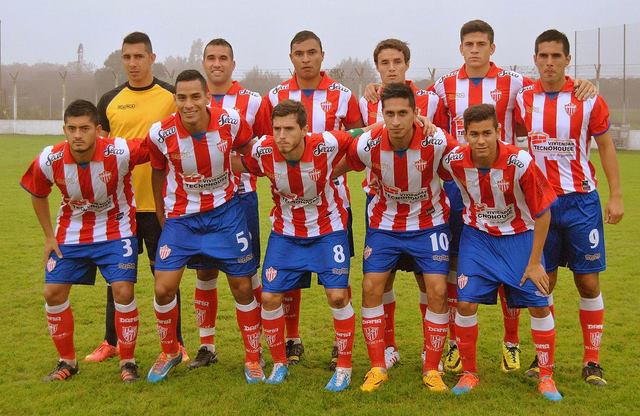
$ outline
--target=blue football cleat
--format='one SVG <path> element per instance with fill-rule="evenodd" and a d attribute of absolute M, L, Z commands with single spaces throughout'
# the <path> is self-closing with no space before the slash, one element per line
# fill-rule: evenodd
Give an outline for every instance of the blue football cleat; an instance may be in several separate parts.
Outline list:
<path fill-rule="evenodd" d="M 179 352 L 176 356 L 171 358 L 167 356 L 163 351 L 158 357 L 156 361 L 152 367 L 149 371 L 147 378 L 148 382 L 155 383 L 165 380 L 170 370 L 177 365 L 182 362 L 182 354 Z"/>
<path fill-rule="evenodd" d="M 288 375 L 288 368 L 286 364 L 282 363 L 275 363 L 271 373 L 269 377 L 265 382 L 268 384 L 280 384 L 285 380 Z"/>
<path fill-rule="evenodd" d="M 265 376 L 262 368 L 259 362 L 246 362 L 245 365 L 244 371 L 246 382 L 249 384 L 256 384 L 265 381 Z"/>
<path fill-rule="evenodd" d="M 350 368 L 342 368 L 338 367 L 329 381 L 325 387 L 326 390 L 334 392 L 340 392 L 348 388 L 350 384 L 352 372 Z"/>

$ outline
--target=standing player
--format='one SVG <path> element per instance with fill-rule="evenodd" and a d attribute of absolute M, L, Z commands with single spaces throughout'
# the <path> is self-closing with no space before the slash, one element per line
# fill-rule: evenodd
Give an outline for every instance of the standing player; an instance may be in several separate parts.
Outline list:
<path fill-rule="evenodd" d="M 587 383 L 598 386 L 606 385 L 602 369 L 598 363 L 604 320 L 604 306 L 599 284 L 599 273 L 606 269 L 603 221 L 594 168 L 590 161 L 591 138 L 595 137 L 610 193 L 605 209 L 605 222 L 616 225 L 622 218 L 624 213 L 618 165 L 613 142 L 608 130 L 610 124 L 607 105 L 600 95 L 581 102 L 575 97 L 573 80 L 564 75 L 571 59 L 568 38 L 558 30 L 547 30 L 536 38 L 534 61 L 541 77 L 534 85 L 522 89 L 517 96 L 517 114 L 526 127 L 531 155 L 552 185 L 559 199 L 551 206 L 552 222 L 544 250 L 547 268 L 550 278 L 550 291 L 555 287 L 558 266 L 567 266 L 573 271 L 575 283 L 580 296 L 580 320 L 582 328 L 584 348 L 582 376 Z M 527 371 L 527 375 L 537 375 L 540 362 L 538 358 Z"/>
<path fill-rule="evenodd" d="M 478 304 L 496 304 L 498 288 L 503 286 L 509 308 L 529 307 L 532 336 L 542 366 L 538 388 L 545 398 L 555 401 L 562 399 L 552 378 L 554 360 L 555 338 L 554 320 L 548 304 L 549 282 L 543 263 L 543 248 L 551 217 L 549 207 L 556 197 L 549 183 L 526 151 L 500 141 L 500 129 L 494 107 L 488 104 L 481 104 L 467 108 L 463 116 L 465 136 L 468 146 L 459 146 L 444 158 L 443 166 L 452 176 L 461 193 L 464 204 L 463 217 L 465 223 L 461 237 L 458 270 L 458 302 L 456 318 L 456 337 L 461 357 L 464 373 L 452 391 L 457 395 L 467 393 L 478 384 L 476 357 L 478 330 L 477 314 Z"/>
<path fill-rule="evenodd" d="M 388 84 L 396 82 L 408 85 L 414 93 L 418 113 L 426 117 L 437 126 L 446 129 L 448 124 L 447 115 L 441 100 L 434 92 L 418 89 L 413 83 L 405 77 L 410 61 L 410 50 L 406 42 L 396 39 L 386 39 L 379 42 L 374 49 L 373 56 L 374 62 L 381 79 L 381 90 Z M 396 268 L 410 272 L 414 270 L 413 261 L 410 257 L 402 256 L 387 282 L 384 290 L 383 299 L 385 322 L 385 359 L 387 368 L 391 368 L 399 361 L 400 357 L 395 337 L 395 314 L 396 302 L 393 287 Z M 370 125 L 383 121 L 382 104 L 380 100 L 373 102 L 368 101 L 365 97 L 361 97 L 359 104 L 362 117 L 366 125 Z M 422 275 L 416 273 L 416 280 L 420 289 L 420 316 L 423 323 L 427 307 L 427 296 Z M 367 196 L 367 207 L 375 193 L 370 184 L 372 177 L 371 170 L 367 168 L 362 186 Z M 369 217 L 365 211 L 365 220 Z"/>
<path fill-rule="evenodd" d="M 351 141 L 349 132 L 337 131 L 308 134 L 307 115 L 302 102 L 283 99 L 272 111 L 273 136 L 263 136 L 253 147 L 251 153 L 243 158 L 243 169 L 260 176 L 267 176 L 271 181 L 274 206 L 271 212 L 272 227 L 262 272 L 263 290 L 262 322 L 264 331 L 274 362 L 273 370 L 266 383 L 280 384 L 288 375 L 285 338 L 285 319 L 282 304 L 286 292 L 299 286 L 308 273 L 317 273 L 319 282 L 324 286 L 329 305 L 332 310 L 338 356 L 335 372 L 325 388 L 331 391 L 341 391 L 349 387 L 352 370 L 352 349 L 355 327 L 355 318 L 348 291 L 350 264 L 348 240 L 346 228 L 348 215 L 337 186 L 331 178 L 334 168 L 343 157 Z M 356 135 L 363 129 L 357 129 Z"/>
<path fill-rule="evenodd" d="M 244 88 L 232 78 L 235 64 L 232 45 L 224 39 L 217 38 L 210 41 L 205 47 L 203 57 L 203 68 L 207 78 L 207 85 L 211 97 L 209 105 L 211 107 L 235 109 L 250 126 L 257 127 L 254 123 L 259 116 L 262 100 L 259 94 Z M 189 363 L 189 368 L 194 369 L 214 363 L 218 360 L 215 348 L 215 329 L 217 317 L 218 301 L 217 281 L 218 271 L 213 263 L 200 260 L 187 266 L 197 269 L 197 277 L 194 303 L 200 336 L 200 347 L 196 357 Z M 234 175 L 237 186 L 237 197 L 244 213 L 252 240 L 252 250 L 257 270 L 260 258 L 260 244 L 258 204 L 255 175 L 246 173 L 241 175 Z M 257 302 L 261 302 L 261 283 L 257 273 L 252 276 L 252 286 Z M 261 130 L 254 128 L 254 133 Z"/>
<path fill-rule="evenodd" d="M 441 159 L 454 144 L 440 128 L 433 136 L 426 136 L 414 122 L 416 114 L 415 97 L 410 87 L 404 84 L 394 83 L 386 85 L 382 93 L 382 108 L 385 125 L 363 135 L 351 145 L 347 157 L 349 167 L 358 170 L 371 169 L 379 188 L 367 208 L 369 223 L 366 233 L 363 269 L 364 273 L 363 286 L 362 326 L 372 367 L 360 389 L 371 392 L 378 389 L 388 378 L 385 360 L 383 292 L 392 270 L 402 254 L 413 257 L 416 272 L 422 275 L 428 298 L 428 308 L 424 316 L 426 337 L 424 348 L 426 352 L 423 368 L 423 382 L 431 391 L 447 391 L 438 368 L 446 337 L 448 318 L 446 283 L 449 264 L 448 245 L 449 231 L 447 223 L 449 211 L 447 199 L 441 186 L 438 171 Z"/>
<path fill-rule="evenodd" d="M 178 110 L 176 114 L 151 126 L 148 137 L 152 169 L 152 185 L 159 221 L 164 222 L 156 259 L 154 304 L 162 351 L 148 375 L 149 382 L 157 382 L 165 379 L 169 371 L 181 361 L 181 352 L 176 337 L 176 323 L 178 316 L 176 295 L 185 266 L 193 256 L 204 256 L 227 274 L 231 291 L 236 301 L 236 315 L 245 346 L 245 376 L 248 383 L 255 383 L 265 378 L 259 363 L 260 310 L 251 288 L 251 276 L 256 272 L 251 247 L 251 239 L 244 215 L 235 196 L 236 187 L 230 165 L 230 154 L 232 149 L 240 150 L 248 144 L 252 136 L 251 129 L 234 109 L 207 108 L 209 101 L 206 81 L 197 70 L 187 70 L 179 74 L 176 80 L 175 102 Z"/>
<path fill-rule="evenodd" d="M 321 69 L 324 53 L 320 39 L 315 33 L 306 30 L 296 33 L 290 44 L 290 58 L 295 70 L 293 77 L 272 89 L 265 98 L 265 108 L 263 126 L 268 126 L 273 108 L 280 102 L 286 99 L 300 101 L 306 109 L 308 131 L 314 133 L 337 130 L 342 126 L 351 129 L 363 126 L 357 100 L 350 90 L 338 82 L 330 78 Z M 283 300 L 287 325 L 287 356 L 290 364 L 297 364 L 304 350 L 299 333 L 300 306 L 301 294 L 300 288 L 294 288 L 286 293 Z M 345 177 L 338 177 L 336 181 L 340 196 L 349 214 L 348 226 L 349 245 L 351 256 L 353 253 L 353 238 L 351 230 L 351 214 L 348 190 Z M 308 287 L 311 278 L 308 274 L 301 282 L 301 287 Z"/>
<path fill-rule="evenodd" d="M 172 86 L 154 77 L 152 71 L 156 56 L 153 52 L 150 39 L 145 33 L 133 32 L 123 39 L 121 54 L 122 63 L 128 78 L 127 82 L 104 94 L 98 104 L 99 122 L 107 136 L 127 138 L 145 137 L 152 123 L 165 118 L 175 111 Z M 135 168 L 131 178 L 136 198 L 137 210 L 136 217 L 139 255 L 145 245 L 153 275 L 157 243 L 161 230 L 155 214 L 154 202 L 150 186 L 151 180 L 151 169 L 148 163 Z M 100 362 L 117 354 L 114 321 L 114 307 L 112 289 L 108 285 L 105 321 L 105 338 L 102 344 L 86 357 L 84 361 Z M 178 323 L 178 339 L 182 346 L 181 325 Z M 183 347 L 183 357 L 186 361 L 188 357 Z"/>
<path fill-rule="evenodd" d="M 44 380 L 48 381 L 65 380 L 79 373 L 73 339 L 74 321 L 69 301 L 69 293 L 73 284 L 94 284 L 96 266 L 112 288 L 115 301 L 115 330 L 119 346 L 121 378 L 124 382 L 133 382 L 139 379 L 134 353 L 138 331 L 138 313 L 134 293 L 137 271 L 136 213 L 135 202 L 131 185 L 131 171 L 133 167 L 149 160 L 148 152 L 144 142 L 102 138 L 96 106 L 87 101 L 78 99 L 68 106 L 64 114 L 64 131 L 67 141 L 45 148 L 21 179 L 21 186 L 32 195 L 33 208 L 45 235 L 44 255 L 45 271 L 45 305 L 49 331 L 60 357 L 58 365 Z M 62 194 L 62 202 L 57 217 L 55 235 L 51 223 L 48 196 L 54 183 Z"/>

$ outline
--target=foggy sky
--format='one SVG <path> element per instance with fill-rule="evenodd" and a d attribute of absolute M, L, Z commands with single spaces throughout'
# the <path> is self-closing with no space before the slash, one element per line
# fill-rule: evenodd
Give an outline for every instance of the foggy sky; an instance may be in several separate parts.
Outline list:
<path fill-rule="evenodd" d="M 2 27 L 2 63 L 70 62 L 76 60 L 76 50 L 80 42 L 84 43 L 85 60 L 101 67 L 108 54 L 120 47 L 122 39 L 129 32 L 139 30 L 149 34 L 160 63 L 169 55 L 187 56 L 193 39 L 200 38 L 205 42 L 215 37 L 224 37 L 232 43 L 239 73 L 256 66 L 282 72 L 291 67 L 288 57 L 290 39 L 298 30 L 309 29 L 317 33 L 322 40 L 326 56 L 322 67 L 329 68 L 348 56 L 370 59 L 375 44 L 381 39 L 395 37 L 409 42 L 412 52 L 411 67 L 415 72 L 418 68 L 459 66 L 462 61 L 458 51 L 460 26 L 468 20 L 479 18 L 490 22 L 496 33 L 496 51 L 493 60 L 505 66 L 511 64 L 531 65 L 534 38 L 545 29 L 555 28 L 565 32 L 573 43 L 573 31 L 640 22 L 640 2 L 633 0 L 557 1 L 476 1 L 468 0 L 430 1 L 326 0 L 321 2 L 297 1 L 174 1 L 124 0 L 102 1 L 18 1 L 4 2 L 0 12 Z"/>

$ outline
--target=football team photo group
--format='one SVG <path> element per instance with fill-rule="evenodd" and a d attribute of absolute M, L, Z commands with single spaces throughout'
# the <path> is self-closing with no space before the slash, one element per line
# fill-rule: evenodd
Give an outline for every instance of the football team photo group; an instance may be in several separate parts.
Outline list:
<path fill-rule="evenodd" d="M 51 382 L 82 378 L 83 362 L 105 363 L 122 382 L 172 383 L 173 369 L 181 365 L 207 378 L 204 368 L 219 362 L 216 342 L 219 307 L 218 289 L 228 285 L 235 307 L 225 319 L 235 315 L 238 339 L 242 338 L 244 361 L 237 361 L 237 375 L 250 384 L 286 385 L 317 340 L 301 334 L 300 309 L 305 302 L 327 305 L 327 314 L 314 317 L 335 332 L 331 348 L 326 349 L 326 391 L 338 393 L 348 389 L 377 394 L 392 383 L 405 347 L 396 340 L 396 281 L 409 272 L 421 322 L 421 369 L 415 368 L 415 382 L 429 393 L 474 397 L 488 376 L 478 369 L 481 305 L 495 305 L 501 312 L 502 339 L 493 352 L 501 359 L 495 370 L 528 378 L 541 400 L 560 401 L 567 395 L 554 377 L 557 338 L 568 337 L 555 323 L 554 293 L 560 267 L 573 274 L 572 293 L 580 312 L 571 322 L 582 336 L 564 341 L 581 345 L 582 355 L 574 357 L 572 376 L 594 390 L 608 386 L 599 353 L 603 345 L 605 303 L 599 275 L 607 269 L 604 227 L 621 221 L 624 214 L 620 174 L 607 103 L 590 80 L 570 77 L 567 69 L 572 63 L 569 39 L 563 32 L 542 26 L 527 45 L 538 73 L 532 79 L 494 63 L 494 29 L 483 20 L 470 20 L 460 27 L 458 48 L 464 64 L 423 90 L 406 77 L 413 53 L 406 42 L 394 38 L 380 39 L 371 54 L 379 79 L 359 96 L 323 71 L 323 42 L 313 31 L 301 30 L 289 41 L 292 76 L 262 96 L 236 82 L 233 45 L 223 38 L 214 38 L 203 47 L 201 67 L 181 71 L 171 85 L 153 76 L 155 56 L 150 37 L 140 31 L 123 35 L 120 58 L 128 80 L 93 102 L 76 99 L 64 108 L 64 141 L 44 148 L 23 171 L 19 184 L 27 191 L 44 238 L 43 262 L 46 323 L 57 355 L 39 377 Z M 70 299 L 73 285 L 93 285 L 100 274 L 105 280 L 104 338 L 95 340 L 96 349 L 85 357 L 75 350 L 74 329 L 85 330 L 76 320 Z M 136 361 L 137 339 L 143 325 L 157 326 L 156 355 Z M 270 188 L 270 234 L 260 235 L 258 182 Z M 533 361 L 521 362 L 520 318 L 529 320 Z M 148 319 L 140 320 L 138 285 L 152 288 L 153 297 Z M 366 351 L 368 372 L 352 371 L 356 350 Z M 183 335 L 196 322 L 200 345 L 186 345 Z M 607 179 L 599 187 L 590 155 L 597 145 L 597 166 Z M 351 171 L 364 172 L 361 190 L 347 184 Z M 349 278 L 360 255 L 362 260 L 362 281 Z M 324 288 L 325 300 L 307 291 L 315 282 Z M 364 245 L 353 244 L 356 223 L 363 232 Z M 142 255 L 147 256 L 152 280 L 138 265 Z M 363 192 L 366 204 L 352 203 L 352 195 Z M 62 201 L 50 201 L 52 189 L 58 188 Z M 195 276 L 195 291 L 180 283 Z M 60 204 L 54 219 L 50 204 Z M 308 389 L 322 389 L 308 379 Z"/>

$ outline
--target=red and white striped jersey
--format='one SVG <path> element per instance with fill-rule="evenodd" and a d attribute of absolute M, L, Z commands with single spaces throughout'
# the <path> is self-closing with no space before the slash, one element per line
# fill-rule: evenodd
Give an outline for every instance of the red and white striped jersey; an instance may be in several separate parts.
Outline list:
<path fill-rule="evenodd" d="M 120 138 L 98 138 L 92 160 L 85 165 L 77 164 L 73 158 L 68 142 L 46 147 L 39 156 L 35 159 L 21 179 L 21 186 L 34 196 L 43 198 L 49 195 L 54 184 L 61 190 L 62 198 L 56 221 L 56 239 L 59 244 L 78 244 L 93 243 L 130 237 L 136 234 L 135 210 L 135 201 L 131 183 L 131 171 L 135 166 L 149 161 L 149 153 L 146 143 L 141 140 L 127 140 Z"/>
<path fill-rule="evenodd" d="M 498 156 L 492 167 L 484 171 L 475 167 L 472 158 L 470 146 L 466 145 L 458 147 L 444 158 L 442 165 L 451 175 L 460 190 L 464 204 L 463 219 L 466 225 L 496 236 L 517 234 L 534 229 L 535 218 L 544 212 L 557 197 L 551 186 L 526 150 L 521 149 L 498 140 Z"/>
<path fill-rule="evenodd" d="M 327 131 L 339 130 L 342 126 L 351 125 L 361 120 L 357 99 L 347 87 L 329 77 L 325 72 L 321 72 L 322 80 L 316 89 L 309 91 L 300 89 L 295 75 L 290 79 L 271 89 L 265 99 L 266 104 L 264 114 L 265 120 L 260 124 L 271 126 L 271 115 L 272 109 L 283 100 L 289 99 L 301 102 L 305 107 L 307 114 L 307 124 L 310 133 L 321 133 Z M 340 195 L 344 202 L 346 207 L 349 207 L 350 196 L 344 175 L 336 179 Z M 268 134 L 272 134 L 271 127 Z"/>
<path fill-rule="evenodd" d="M 346 228 L 347 212 L 334 180 L 331 179 L 334 167 L 344 156 L 352 140 L 350 134 L 344 131 L 332 131 L 321 133 L 310 133 L 305 138 L 305 149 L 300 161 L 294 163 L 286 160 L 279 151 L 272 136 L 264 136 L 253 145 L 251 153 L 243 156 L 243 162 L 247 170 L 259 176 L 267 176 L 272 184 L 271 188 L 274 205 L 270 214 L 273 231 L 279 234 L 303 238 L 323 235 Z"/>
<path fill-rule="evenodd" d="M 256 92 L 246 89 L 236 81 L 233 81 L 231 86 L 227 92 L 221 97 L 211 95 L 210 107 L 229 108 L 235 109 L 247 122 L 253 129 L 254 135 L 259 136 L 264 129 L 257 125 L 265 119 L 258 114 L 262 107 L 262 97 Z M 234 174 L 239 193 L 246 193 L 256 191 L 256 176 L 246 173 L 238 175 Z"/>
<path fill-rule="evenodd" d="M 420 115 L 427 117 L 434 125 L 443 129 L 448 129 L 448 116 L 445 108 L 443 102 L 435 92 L 417 88 L 412 81 L 406 79 L 405 83 L 413 90 L 418 111 Z M 367 126 L 374 124 L 377 122 L 383 122 L 382 105 L 381 99 L 375 103 L 368 102 L 365 97 L 361 97 L 359 103 L 362 118 Z M 364 192 L 371 196 L 375 193 L 371 188 L 370 184 L 373 179 L 370 169 L 367 168 L 365 174 L 362 184 Z"/>
<path fill-rule="evenodd" d="M 232 148 L 242 147 L 252 139 L 252 129 L 235 109 L 210 108 L 210 121 L 206 131 L 200 139 L 192 137 L 183 125 L 178 113 L 152 126 L 147 137 L 152 167 L 157 170 L 167 170 L 167 176 L 164 192 L 164 202 L 165 216 L 171 218 L 209 211 L 223 204 L 232 198 L 237 188 L 231 171 L 230 156 Z"/>
<path fill-rule="evenodd" d="M 600 95 L 580 102 L 573 93 L 574 81 L 568 77 L 560 93 L 545 93 L 540 81 L 521 90 L 517 97 L 517 115 L 528 131 L 528 142 L 530 152 L 558 195 L 575 192 L 587 193 L 596 189 L 597 184 L 594 167 L 589 160 L 591 138 L 607 132 L 610 125 L 608 107 Z"/>
<path fill-rule="evenodd" d="M 421 127 L 416 124 L 414 135 L 407 149 L 403 151 L 394 151 L 388 137 L 388 130 L 384 126 L 375 128 L 354 140 L 347 154 L 347 161 L 350 167 L 356 170 L 370 169 L 379 187 L 367 208 L 370 228 L 395 231 L 410 231 L 427 229 L 448 222 L 449 204 L 440 183 L 441 159 L 456 145 L 454 140 L 439 127 L 434 136 L 424 137 Z"/>
<path fill-rule="evenodd" d="M 449 117 L 449 132 L 462 144 L 466 143 L 464 136 L 464 129 L 463 114 L 466 109 L 476 104 L 491 104 L 495 106 L 497 117 L 501 127 L 501 139 L 508 143 L 513 144 L 516 136 L 515 132 L 514 111 L 516 94 L 523 86 L 531 84 L 532 81 L 515 72 L 501 69 L 491 62 L 489 72 L 482 78 L 468 78 L 464 64 L 461 68 L 439 78 L 429 89 L 435 91 L 443 101 Z"/>

